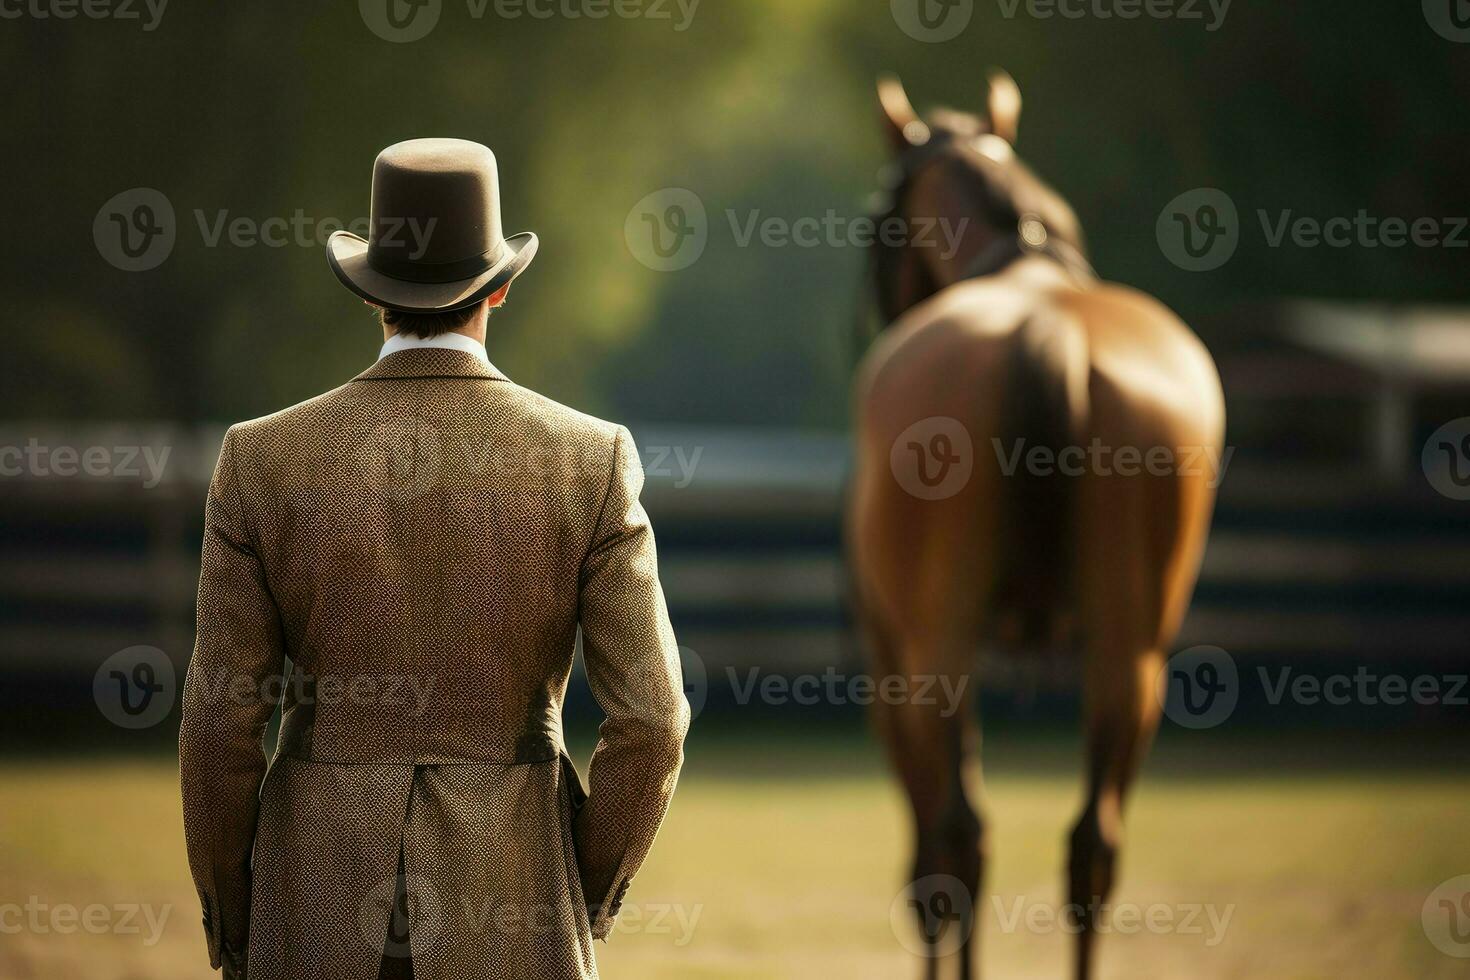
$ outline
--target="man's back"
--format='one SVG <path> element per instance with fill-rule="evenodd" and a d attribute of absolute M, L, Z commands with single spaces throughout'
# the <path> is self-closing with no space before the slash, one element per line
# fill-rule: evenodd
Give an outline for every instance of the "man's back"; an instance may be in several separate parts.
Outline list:
<path fill-rule="evenodd" d="M 230 459 L 296 666 L 309 675 L 373 672 L 431 685 L 427 699 L 405 698 L 400 705 L 317 705 L 314 755 L 334 761 L 528 761 L 556 754 L 562 688 L 570 667 L 582 567 L 615 466 L 619 428 L 573 411 L 509 382 L 502 374 L 458 350 L 409 350 L 389 355 L 347 385 L 278 414 L 235 427 Z"/>
<path fill-rule="evenodd" d="M 650 846 L 679 769 L 686 719 L 676 648 L 658 582 L 651 530 L 638 500 L 642 469 L 627 430 L 572 411 L 510 382 L 486 362 L 460 349 L 409 349 L 389 354 L 348 384 L 285 411 L 231 428 L 210 490 L 199 600 L 200 637 L 186 686 L 181 758 L 190 853 L 215 954 L 228 960 L 248 943 L 250 977 L 370 976 L 394 954 L 394 907 L 418 976 L 595 976 L 589 938 L 606 934 L 622 892 Z M 580 624 L 590 684 L 608 716 L 585 794 L 562 746 L 561 707 Z M 283 687 L 282 737 L 256 809 L 250 804 L 264 773 L 258 739 Z"/>

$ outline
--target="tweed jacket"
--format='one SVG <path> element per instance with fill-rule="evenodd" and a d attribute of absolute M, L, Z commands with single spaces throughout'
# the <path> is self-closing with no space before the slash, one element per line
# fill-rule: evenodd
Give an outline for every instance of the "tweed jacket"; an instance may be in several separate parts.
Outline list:
<path fill-rule="evenodd" d="M 207 495 L 195 647 L 185 683 L 179 746 L 185 834 L 212 965 L 259 980 L 372 980 L 377 977 L 395 904 L 404 904 L 414 972 L 419 980 L 594 978 L 592 938 L 606 938 L 625 891 L 652 844 L 676 783 L 688 721 L 678 654 L 657 575 L 653 533 L 639 501 L 643 470 L 628 430 L 578 413 L 512 383 L 494 368 L 463 351 L 419 348 L 392 353 L 344 386 L 276 414 L 230 428 Z M 585 790 L 562 742 L 562 704 L 579 634 L 590 685 L 605 715 Z M 282 709 L 281 734 L 268 769 L 262 740 L 277 704 Z"/>

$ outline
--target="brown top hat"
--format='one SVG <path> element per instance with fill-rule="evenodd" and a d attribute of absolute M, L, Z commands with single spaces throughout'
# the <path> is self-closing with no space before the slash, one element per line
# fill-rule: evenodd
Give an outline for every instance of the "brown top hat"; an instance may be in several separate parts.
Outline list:
<path fill-rule="evenodd" d="M 510 282 L 528 267 L 537 252 L 538 236 L 528 232 L 505 238 L 502 230 L 497 163 L 492 150 L 478 143 L 459 139 L 429 138 L 400 142 L 382 150 L 374 163 L 369 241 L 343 230 L 329 236 L 327 258 L 335 274 L 350 290 L 376 305 L 410 313 L 446 312 L 475 304 Z"/>

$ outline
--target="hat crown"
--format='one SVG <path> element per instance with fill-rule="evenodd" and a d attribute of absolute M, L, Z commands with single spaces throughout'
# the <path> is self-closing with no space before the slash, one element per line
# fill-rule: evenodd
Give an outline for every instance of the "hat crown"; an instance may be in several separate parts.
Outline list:
<path fill-rule="evenodd" d="M 491 149 L 478 143 L 455 139 L 414 139 L 390 146 L 377 156 L 373 172 L 370 227 L 367 239 L 342 229 L 332 233 L 327 244 L 327 258 L 334 274 L 347 288 L 373 305 L 408 313 L 442 312 L 465 308 L 503 289 L 525 271 L 537 253 L 539 239 L 532 231 L 505 238 L 502 228 L 497 163 Z"/>
<path fill-rule="evenodd" d="M 471 141 L 447 138 L 424 138 L 404 141 L 385 148 L 375 160 L 372 180 L 369 261 L 386 269 L 408 265 L 423 267 L 461 263 L 484 255 L 494 261 L 505 247 L 501 220 L 498 170 L 495 155 L 487 146 Z"/>

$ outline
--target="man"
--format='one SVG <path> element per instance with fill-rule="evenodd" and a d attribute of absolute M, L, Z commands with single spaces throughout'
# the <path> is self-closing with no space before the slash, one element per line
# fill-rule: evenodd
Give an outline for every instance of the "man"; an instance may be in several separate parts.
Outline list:
<path fill-rule="evenodd" d="M 198 603 L 198 639 L 185 684 L 180 760 L 188 856 L 202 903 L 211 965 L 248 980 L 595 978 L 591 939 L 607 937 L 626 889 L 647 854 L 675 786 L 688 719 L 678 655 L 657 576 L 653 534 L 639 500 L 643 470 L 628 430 L 572 411 L 511 382 L 485 356 L 487 318 L 536 254 L 535 235 L 502 236 L 496 159 L 487 147 L 460 140 L 420 138 L 384 149 L 373 169 L 371 241 L 339 231 L 329 242 L 330 267 L 348 288 L 380 309 L 386 342 L 378 362 L 348 383 L 294 407 L 229 429 L 209 491 Z M 606 715 L 584 790 L 562 744 L 561 709 L 579 628 L 589 683 Z M 261 740 L 277 701 L 282 702 L 282 731 L 267 775 Z"/>

